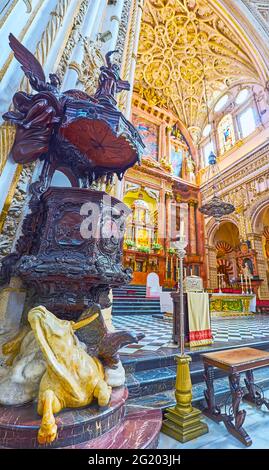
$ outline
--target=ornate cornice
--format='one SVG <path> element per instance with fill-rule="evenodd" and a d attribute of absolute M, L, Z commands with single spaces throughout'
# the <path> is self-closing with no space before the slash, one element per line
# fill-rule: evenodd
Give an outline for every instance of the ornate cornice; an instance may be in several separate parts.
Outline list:
<path fill-rule="evenodd" d="M 237 162 L 221 172 L 221 182 L 218 188 L 219 194 L 225 194 L 230 192 L 235 189 L 238 189 L 239 186 L 254 180 L 265 172 L 269 171 L 268 161 L 269 157 L 269 143 L 267 142 L 260 147 L 260 148 L 250 152 Z M 200 187 L 204 197 L 207 198 L 213 193 L 213 181 L 211 180 L 208 184 L 205 183 Z"/>

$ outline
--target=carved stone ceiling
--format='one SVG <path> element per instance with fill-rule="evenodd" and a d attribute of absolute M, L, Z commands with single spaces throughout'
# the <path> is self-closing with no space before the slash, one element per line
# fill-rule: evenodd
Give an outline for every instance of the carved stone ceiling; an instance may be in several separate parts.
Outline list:
<path fill-rule="evenodd" d="M 257 82 L 258 74 L 250 57 L 240 42 L 238 36 L 217 14 L 208 4 L 206 0 L 145 0 L 138 53 L 135 84 L 135 90 L 151 104 L 170 109 L 184 122 L 194 137 L 199 140 L 200 131 L 206 122 L 207 110 L 205 97 L 207 93 L 209 106 L 213 105 L 224 92 L 233 84 L 244 82 Z"/>

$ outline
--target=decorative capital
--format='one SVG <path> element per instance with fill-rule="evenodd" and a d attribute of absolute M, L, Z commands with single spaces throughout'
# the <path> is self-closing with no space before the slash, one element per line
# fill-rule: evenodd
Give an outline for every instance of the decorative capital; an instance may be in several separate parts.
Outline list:
<path fill-rule="evenodd" d="M 197 201 L 193 199 L 192 199 L 188 201 L 188 205 L 191 207 L 196 207 L 198 205 L 198 201 Z"/>

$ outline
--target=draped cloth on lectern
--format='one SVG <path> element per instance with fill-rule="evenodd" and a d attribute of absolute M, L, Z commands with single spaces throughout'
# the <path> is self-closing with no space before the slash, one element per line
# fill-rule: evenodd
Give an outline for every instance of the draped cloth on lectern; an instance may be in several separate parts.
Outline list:
<path fill-rule="evenodd" d="M 212 334 L 210 321 L 209 306 L 209 295 L 206 293 L 201 293 L 187 292 L 188 306 L 189 333 L 189 342 L 190 346 L 198 346 L 212 344 Z"/>

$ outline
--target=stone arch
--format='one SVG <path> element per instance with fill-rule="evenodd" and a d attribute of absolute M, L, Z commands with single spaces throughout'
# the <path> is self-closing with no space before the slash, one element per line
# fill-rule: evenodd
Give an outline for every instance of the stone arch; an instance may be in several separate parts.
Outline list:
<path fill-rule="evenodd" d="M 225 223 L 229 222 L 237 226 L 238 226 L 239 222 L 239 221 L 236 215 L 232 214 L 228 215 L 230 216 L 226 216 L 222 217 L 221 222 L 217 223 L 212 217 L 209 222 L 206 226 L 206 234 L 209 246 L 213 246 L 214 242 L 214 237 L 219 227 Z"/>
<path fill-rule="evenodd" d="M 250 221 L 251 229 L 253 233 L 259 233 L 261 230 L 261 218 L 262 214 L 264 211 L 269 205 L 269 197 L 268 192 L 267 194 L 263 196 L 258 198 L 254 204 L 249 209 L 246 214 Z"/>

